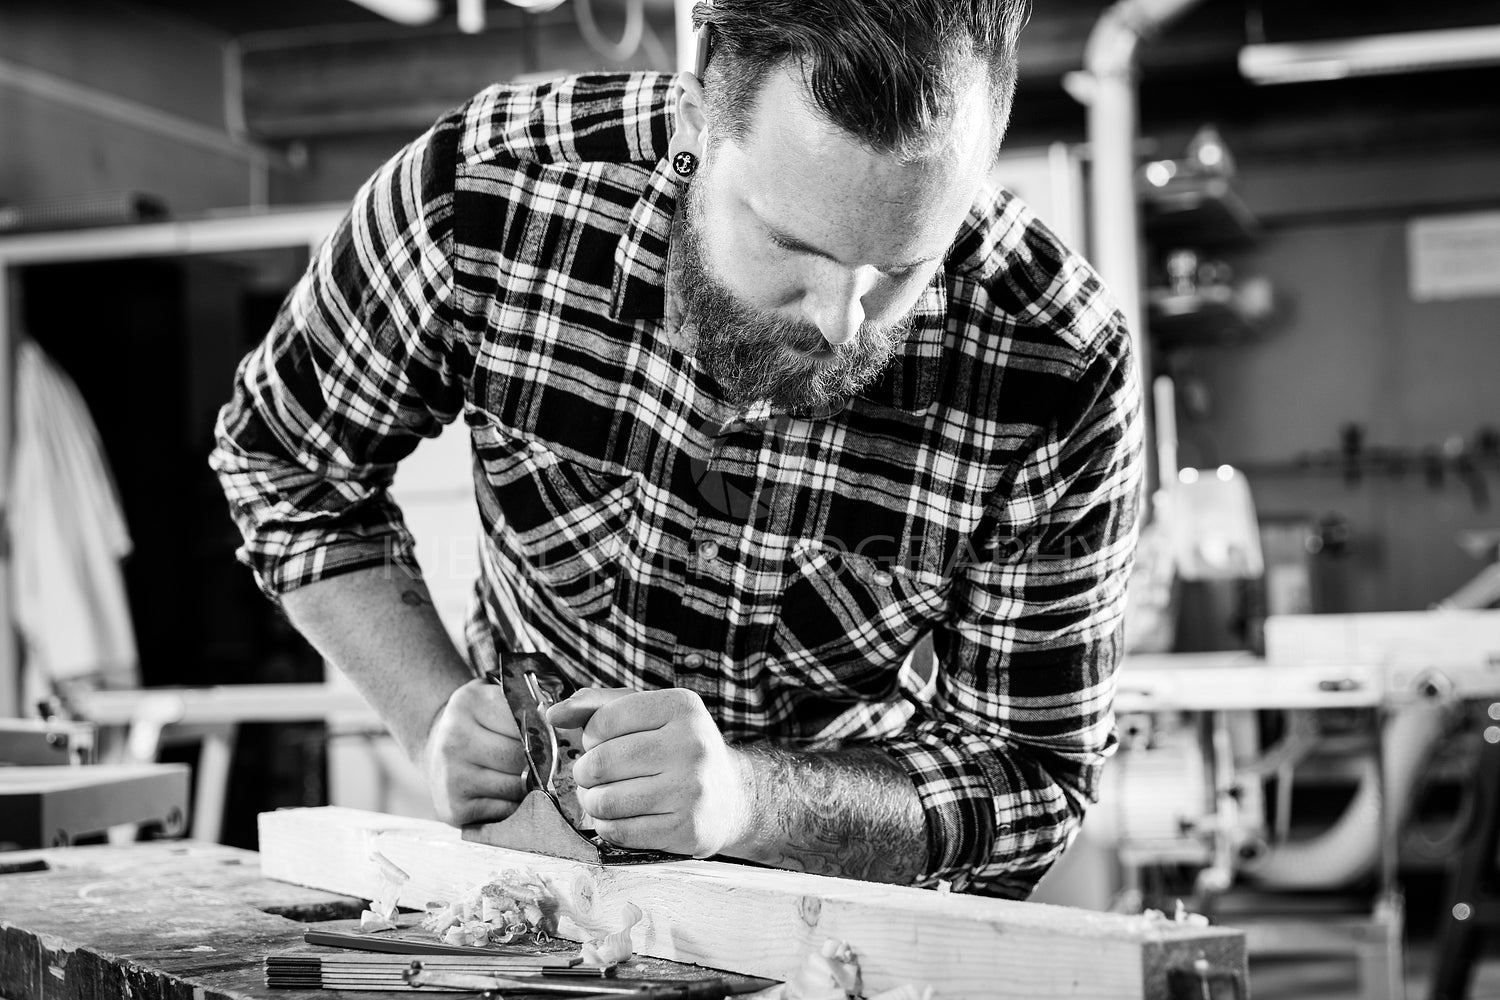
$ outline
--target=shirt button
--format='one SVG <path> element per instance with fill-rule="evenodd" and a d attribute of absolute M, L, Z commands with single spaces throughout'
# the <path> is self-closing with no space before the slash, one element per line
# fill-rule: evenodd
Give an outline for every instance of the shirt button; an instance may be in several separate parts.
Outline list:
<path fill-rule="evenodd" d="M 686 655 L 683 660 L 684 667 L 691 669 L 699 669 L 705 664 L 705 658 L 700 654 L 695 652 Z"/>
<path fill-rule="evenodd" d="M 891 573 L 883 570 L 877 570 L 871 576 L 871 582 L 875 585 L 882 588 L 889 587 L 893 584 L 893 577 Z"/>
<path fill-rule="evenodd" d="M 710 562 L 716 559 L 719 555 L 720 547 L 717 542 L 711 540 L 702 543 L 698 548 L 698 554 L 703 561 Z"/>

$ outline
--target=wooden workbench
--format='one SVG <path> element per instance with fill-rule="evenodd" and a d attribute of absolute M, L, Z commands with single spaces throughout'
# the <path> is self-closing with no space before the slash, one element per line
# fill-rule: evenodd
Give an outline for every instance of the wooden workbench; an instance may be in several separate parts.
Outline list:
<path fill-rule="evenodd" d="M 278 997 L 282 1000 L 314 1000 L 319 991 L 270 991 L 261 986 L 264 954 L 299 945 L 307 922 L 357 916 L 363 901 L 267 880 L 261 876 L 256 853 L 218 845 L 163 841 L 145 843 L 0 854 L 0 941 L 0 996 L 10 1000 L 65 1000 L 127 996 L 142 1000 Z"/>
<path fill-rule="evenodd" d="M 410 1000 L 411 991 L 344 993 L 274 989 L 263 986 L 263 959 L 268 953 L 305 948 L 301 937 L 311 924 L 341 930 L 353 929 L 365 901 L 263 878 L 256 853 L 214 844 L 164 841 L 0 854 L 0 998 L 7 1000 L 322 1000 L 350 995 L 365 1000 Z M 645 959 L 640 973 L 660 977 L 702 975 L 700 969 Z"/>

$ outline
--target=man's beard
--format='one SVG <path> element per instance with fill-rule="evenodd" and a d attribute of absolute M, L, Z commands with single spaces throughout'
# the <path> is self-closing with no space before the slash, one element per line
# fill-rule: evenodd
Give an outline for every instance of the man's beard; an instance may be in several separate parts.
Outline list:
<path fill-rule="evenodd" d="M 689 185 L 672 225 L 671 259 L 685 320 L 696 328 L 698 361 L 717 382 L 730 404 L 740 407 L 766 400 L 777 410 L 815 408 L 850 397 L 881 373 L 907 338 L 913 325 L 911 312 L 889 325 L 863 324 L 851 340 L 836 348 L 836 358 L 821 362 L 795 353 L 794 346 L 810 351 L 822 350 L 827 344 L 816 326 L 808 322 L 782 319 L 745 304 L 707 269 L 699 227 L 701 217 L 693 185 Z"/>

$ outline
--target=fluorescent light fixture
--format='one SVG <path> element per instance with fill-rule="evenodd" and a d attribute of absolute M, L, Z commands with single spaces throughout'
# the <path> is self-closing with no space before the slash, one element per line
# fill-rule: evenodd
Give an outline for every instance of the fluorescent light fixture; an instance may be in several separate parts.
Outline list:
<path fill-rule="evenodd" d="M 403 24 L 416 25 L 428 24 L 438 19 L 442 12 L 440 0 L 351 0 L 356 4 L 392 21 Z"/>
<path fill-rule="evenodd" d="M 1397 74 L 1500 64 L 1500 24 L 1466 28 L 1406 32 L 1327 41 L 1247 45 L 1239 51 L 1239 68 L 1244 77 L 1260 85 L 1334 80 L 1357 76 Z"/>

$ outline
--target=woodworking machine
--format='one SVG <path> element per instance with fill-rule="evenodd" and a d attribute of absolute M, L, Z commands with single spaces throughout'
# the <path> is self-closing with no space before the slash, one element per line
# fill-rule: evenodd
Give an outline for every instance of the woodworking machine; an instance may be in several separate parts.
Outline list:
<path fill-rule="evenodd" d="M 1434 758 L 1474 702 L 1489 702 L 1489 719 L 1500 719 L 1500 610 L 1438 610 L 1393 614 L 1272 616 L 1267 622 L 1265 659 L 1246 653 L 1128 655 L 1120 670 L 1116 707 L 1122 750 L 1107 772 L 1098 811 L 1110 825 L 1123 880 L 1118 906 L 1161 905 L 1150 897 L 1151 873 L 1165 886 L 1172 872 L 1197 872 L 1191 884 L 1174 888 L 1220 922 L 1246 929 L 1250 954 L 1354 954 L 1360 965 L 1365 997 L 1401 996 L 1403 905 L 1397 879 L 1398 847 Z M 1355 792 L 1333 822 L 1311 836 L 1292 827 L 1294 786 L 1336 774 Z M 1348 892 L 1374 876 L 1374 899 L 1320 915 L 1311 912 L 1310 893 Z M 1263 722 L 1279 716 L 1283 725 L 1268 746 L 1262 741 Z M 1500 727 L 1491 726 L 1484 739 L 1500 741 Z"/>
<path fill-rule="evenodd" d="M 159 827 L 166 835 L 177 836 L 185 830 L 188 805 L 188 767 L 181 764 L 112 765 L 94 764 L 95 730 L 92 724 L 60 720 L 4 719 L 0 721 L 0 849 L 68 846 L 83 837 L 105 833 L 112 826 L 131 824 Z"/>

